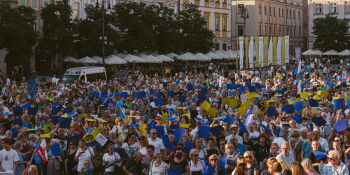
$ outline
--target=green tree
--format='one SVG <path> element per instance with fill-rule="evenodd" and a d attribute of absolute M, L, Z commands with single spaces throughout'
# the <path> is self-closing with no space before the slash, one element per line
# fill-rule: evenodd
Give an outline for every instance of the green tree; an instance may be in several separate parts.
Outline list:
<path fill-rule="evenodd" d="M 41 17 L 43 21 L 43 33 L 42 37 L 39 42 L 38 51 L 38 56 L 44 58 L 49 58 L 53 60 L 56 59 L 58 62 L 58 67 L 60 71 L 63 59 L 65 57 L 73 54 L 73 34 L 72 30 L 73 26 L 71 19 L 72 12 L 70 7 L 67 2 L 68 1 L 64 1 L 56 4 L 50 4 L 44 7 L 41 12 Z"/>
<path fill-rule="evenodd" d="M 328 14 L 327 13 L 326 17 L 322 18 L 318 18 L 314 20 L 313 33 L 315 36 L 316 34 L 316 39 L 314 43 L 314 47 L 323 51 L 331 50 L 331 49 L 339 51 L 346 49 L 349 45 L 349 39 L 347 35 L 346 34 L 348 31 L 348 25 L 345 19 L 339 19 L 335 16 Z"/>
<path fill-rule="evenodd" d="M 92 57 L 93 56 L 103 56 L 102 47 L 103 42 L 102 37 L 102 29 L 104 25 L 104 32 L 107 39 L 106 43 L 104 47 L 105 52 L 105 56 L 110 55 L 114 50 L 118 48 L 119 42 L 119 36 L 113 25 L 115 20 L 111 14 L 106 12 L 111 10 L 107 8 L 103 10 L 104 9 L 91 5 L 86 7 L 85 11 L 87 15 L 87 19 L 77 21 L 74 32 L 78 34 L 77 50 L 76 56 L 79 57 L 88 56 Z M 104 17 L 102 16 L 104 13 Z"/>
<path fill-rule="evenodd" d="M 198 6 L 193 4 L 188 4 L 184 6 L 184 8 L 180 13 L 180 24 L 182 41 L 183 49 L 184 51 L 197 52 L 207 52 L 212 48 L 213 44 L 212 40 L 214 35 L 212 31 L 210 31 L 207 27 L 207 23 L 204 17 L 203 17 L 198 9 Z"/>
<path fill-rule="evenodd" d="M 25 72 L 29 72 L 30 58 L 33 54 L 33 49 L 37 40 L 33 25 L 34 23 L 34 10 L 28 7 L 20 6 L 17 8 L 11 8 L 8 4 L 2 3 L 0 6 L 0 49 L 6 49 L 8 52 L 5 58 L 6 63 L 8 72 L 12 71 L 14 66 L 21 65 L 25 68 Z"/>

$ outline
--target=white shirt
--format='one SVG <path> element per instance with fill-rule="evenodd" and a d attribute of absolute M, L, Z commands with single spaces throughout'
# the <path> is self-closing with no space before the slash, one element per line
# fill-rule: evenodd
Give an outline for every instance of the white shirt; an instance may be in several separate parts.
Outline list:
<path fill-rule="evenodd" d="M 288 156 L 287 156 L 282 153 L 278 154 L 280 155 L 277 155 L 276 159 L 277 158 L 284 160 L 286 164 L 288 164 L 289 167 L 291 167 L 291 163 L 295 162 L 295 159 L 293 154 L 289 152 Z"/>
<path fill-rule="evenodd" d="M 9 171 L 13 171 L 14 167 L 14 163 L 20 160 L 19 159 L 17 152 L 12 149 L 8 151 L 7 151 L 4 149 L 0 151 L 0 156 L 1 166 L 4 170 Z"/>
<path fill-rule="evenodd" d="M 326 152 L 330 151 L 329 150 L 329 146 L 328 141 L 324 138 L 320 137 L 318 141 L 321 146 L 325 151 Z"/>
<path fill-rule="evenodd" d="M 249 139 L 250 139 L 254 138 L 252 139 L 257 138 L 259 137 L 259 132 L 255 131 L 253 132 L 249 132 Z"/>
<path fill-rule="evenodd" d="M 110 165 L 115 163 L 116 162 L 120 159 L 120 155 L 119 154 L 115 152 L 114 155 L 111 156 L 107 153 L 104 154 L 102 160 L 108 165 L 108 164 Z M 105 172 L 114 172 L 114 166 L 106 166 L 108 167 L 105 170 Z"/>
<path fill-rule="evenodd" d="M 156 163 L 154 160 L 151 164 L 150 169 L 150 173 L 148 174 L 155 175 L 165 175 L 167 170 L 167 164 L 165 162 L 161 162 L 160 166 L 158 166 L 157 168 Z"/>
<path fill-rule="evenodd" d="M 159 138 L 157 137 L 154 141 L 150 138 L 148 138 L 148 143 L 149 145 L 153 145 L 155 148 L 154 153 L 155 155 L 162 152 L 160 151 L 163 149 L 164 149 L 163 141 Z"/>
<path fill-rule="evenodd" d="M 91 159 L 94 154 L 93 148 L 89 147 L 88 148 L 84 153 L 83 153 L 79 156 L 78 160 L 78 164 L 77 171 L 80 172 L 81 172 L 81 171 L 84 166 L 84 162 L 85 160 L 89 160 L 90 162 L 90 168 L 94 168 L 93 167 Z M 78 156 L 80 152 L 82 152 L 81 148 L 79 147 L 75 155 L 76 156 Z"/>
<path fill-rule="evenodd" d="M 203 171 L 205 166 L 205 164 L 203 160 L 199 160 L 197 161 L 197 165 L 194 164 L 192 160 L 189 162 L 190 169 L 190 173 L 191 172 Z"/>

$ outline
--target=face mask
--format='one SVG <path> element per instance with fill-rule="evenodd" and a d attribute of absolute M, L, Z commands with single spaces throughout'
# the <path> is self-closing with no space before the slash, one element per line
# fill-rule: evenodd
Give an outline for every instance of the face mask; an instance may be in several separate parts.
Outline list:
<path fill-rule="evenodd" d="M 128 133 L 128 129 L 126 129 L 122 132 L 127 133 Z"/>
<path fill-rule="evenodd" d="M 68 133 L 64 133 L 64 136 L 68 136 Z"/>
<path fill-rule="evenodd" d="M 181 153 L 177 153 L 176 156 L 179 160 L 182 156 L 182 154 Z"/>
<path fill-rule="evenodd" d="M 117 163 L 117 167 L 121 167 L 121 163 Z"/>
<path fill-rule="evenodd" d="M 228 149 L 224 151 L 226 152 L 224 153 L 229 154 L 230 152 L 230 150 Z"/>

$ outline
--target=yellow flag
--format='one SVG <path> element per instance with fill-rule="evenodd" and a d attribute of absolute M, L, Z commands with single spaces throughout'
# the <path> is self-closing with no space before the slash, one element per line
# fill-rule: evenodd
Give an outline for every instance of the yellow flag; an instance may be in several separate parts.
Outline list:
<path fill-rule="evenodd" d="M 300 97 L 305 99 L 306 98 L 307 98 L 311 95 L 313 94 L 306 92 L 301 92 Z"/>
<path fill-rule="evenodd" d="M 64 117 L 67 118 L 68 116 L 68 114 L 66 113 L 64 114 L 60 117 Z"/>
<path fill-rule="evenodd" d="M 92 132 L 89 133 L 84 136 L 84 141 L 85 139 L 86 143 L 89 143 L 95 140 L 96 135 L 97 135 L 102 132 L 96 128 L 94 128 Z"/>
<path fill-rule="evenodd" d="M 246 109 L 242 106 L 238 108 L 238 110 L 240 114 L 240 116 L 244 116 L 246 112 Z"/>
<path fill-rule="evenodd" d="M 228 103 L 231 108 L 237 107 L 238 105 L 237 99 L 229 99 Z"/>
<path fill-rule="evenodd" d="M 180 128 L 189 128 L 190 124 L 185 124 L 181 123 L 180 126 Z"/>
<path fill-rule="evenodd" d="M 185 109 L 185 107 L 179 107 L 176 109 Z"/>
<path fill-rule="evenodd" d="M 267 104 L 269 104 L 271 102 L 275 102 L 275 100 L 273 99 L 269 99 L 271 100 L 267 100 L 266 103 Z"/>
<path fill-rule="evenodd" d="M 185 113 L 187 114 L 183 114 L 182 116 L 187 116 L 190 120 L 191 118 L 191 114 L 189 113 Z"/>
<path fill-rule="evenodd" d="M 312 97 L 314 98 L 313 99 L 317 100 L 321 100 L 320 99 L 318 95 L 316 95 Z"/>
<path fill-rule="evenodd" d="M 169 116 L 167 112 L 165 112 L 162 116 L 162 120 L 164 123 L 165 119 L 169 118 Z"/>
<path fill-rule="evenodd" d="M 287 99 L 289 105 L 294 103 L 293 102 L 291 99 Z"/>
<path fill-rule="evenodd" d="M 96 118 L 97 121 L 98 119 L 98 121 L 103 123 L 107 122 L 107 121 L 101 118 Z"/>
<path fill-rule="evenodd" d="M 298 98 L 294 100 L 293 103 L 293 104 L 299 102 L 300 100 L 300 98 Z"/>
<path fill-rule="evenodd" d="M 55 128 L 54 124 L 47 124 L 49 125 L 44 125 L 44 129 L 45 133 L 50 133 L 52 130 L 53 129 Z"/>
<path fill-rule="evenodd" d="M 253 98 L 260 97 L 260 95 L 258 94 L 253 94 L 249 93 L 249 95 L 247 92 L 247 99 L 252 99 Z"/>
<path fill-rule="evenodd" d="M 229 98 L 222 98 L 222 104 L 224 105 L 229 104 Z"/>
<path fill-rule="evenodd" d="M 139 123 L 139 129 L 141 133 L 145 134 L 146 132 L 146 127 L 147 125 L 143 123 Z"/>
<path fill-rule="evenodd" d="M 217 112 L 216 108 L 211 107 L 209 110 L 209 115 L 213 117 L 216 117 Z"/>
<path fill-rule="evenodd" d="M 323 98 L 327 99 L 329 92 L 324 90 L 321 90 L 317 92 L 319 96 L 323 97 Z"/>
<path fill-rule="evenodd" d="M 244 110 L 249 109 L 250 109 L 251 105 L 250 107 L 250 100 L 247 100 L 243 102 L 243 107 L 246 109 Z"/>
<path fill-rule="evenodd" d="M 90 119 L 86 118 L 85 120 L 91 122 L 97 121 L 94 119 Z"/>
<path fill-rule="evenodd" d="M 49 134 L 43 134 L 39 137 L 44 138 L 51 138 L 51 135 Z"/>
<path fill-rule="evenodd" d="M 203 108 L 201 109 L 208 110 L 210 109 L 210 104 L 206 99 L 202 104 L 201 106 Z"/>

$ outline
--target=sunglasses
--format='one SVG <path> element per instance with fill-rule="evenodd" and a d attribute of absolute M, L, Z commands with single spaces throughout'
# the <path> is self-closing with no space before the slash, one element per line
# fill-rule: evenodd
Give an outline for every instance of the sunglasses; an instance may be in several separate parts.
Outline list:
<path fill-rule="evenodd" d="M 334 161 L 335 159 L 328 157 L 329 162 L 330 161 Z"/>
<path fill-rule="evenodd" d="M 218 159 L 212 159 L 209 161 L 218 161 Z"/>
<path fill-rule="evenodd" d="M 156 133 L 150 133 L 153 134 L 158 134 Z"/>
<path fill-rule="evenodd" d="M 253 157 L 251 156 L 246 156 L 243 158 L 250 159 Z"/>
<path fill-rule="evenodd" d="M 198 157 L 200 155 L 192 155 L 192 157 Z"/>

